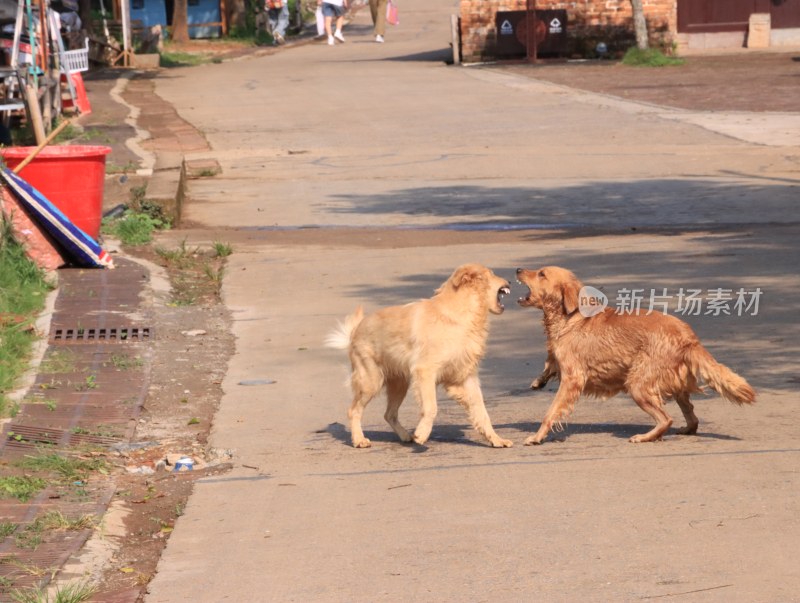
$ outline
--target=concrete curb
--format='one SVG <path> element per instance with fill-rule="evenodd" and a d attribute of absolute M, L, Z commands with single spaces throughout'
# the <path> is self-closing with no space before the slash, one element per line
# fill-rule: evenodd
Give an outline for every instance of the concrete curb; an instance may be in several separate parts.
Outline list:
<path fill-rule="evenodd" d="M 152 174 L 148 181 L 144 198 L 146 202 L 158 205 L 162 210 L 165 217 L 171 220 L 173 226 L 180 222 L 181 210 L 184 194 L 185 170 L 183 155 L 178 152 L 158 153 Z"/>

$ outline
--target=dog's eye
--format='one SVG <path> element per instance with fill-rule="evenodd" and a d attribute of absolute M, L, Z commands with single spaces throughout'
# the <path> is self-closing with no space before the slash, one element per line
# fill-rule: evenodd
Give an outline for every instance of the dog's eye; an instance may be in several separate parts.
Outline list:
<path fill-rule="evenodd" d="M 544 270 L 540 270 L 538 274 L 538 277 L 541 278 L 546 278 Z"/>

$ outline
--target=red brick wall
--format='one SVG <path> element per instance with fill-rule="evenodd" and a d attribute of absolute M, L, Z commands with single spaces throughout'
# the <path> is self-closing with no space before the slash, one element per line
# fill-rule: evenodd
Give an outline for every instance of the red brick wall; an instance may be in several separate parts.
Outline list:
<path fill-rule="evenodd" d="M 570 39 L 570 54 L 581 57 L 590 56 L 597 42 L 604 41 L 612 53 L 623 52 L 634 43 L 631 0 L 576 0 L 570 1 L 548 0 L 536 0 L 537 9 L 566 9 L 568 13 L 568 32 Z M 495 59 L 494 52 L 496 41 L 495 14 L 499 10 L 525 10 L 527 0 L 461 0 L 460 8 L 462 59 L 465 63 Z M 669 47 L 672 43 L 677 32 L 676 13 L 676 0 L 643 0 L 645 13 L 651 38 L 651 45 Z"/>

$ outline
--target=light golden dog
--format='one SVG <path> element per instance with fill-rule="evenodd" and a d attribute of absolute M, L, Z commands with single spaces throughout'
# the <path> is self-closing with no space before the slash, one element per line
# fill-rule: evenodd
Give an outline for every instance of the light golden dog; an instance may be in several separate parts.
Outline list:
<path fill-rule="evenodd" d="M 436 386 L 441 383 L 449 395 L 467 410 L 472 425 L 495 447 L 511 447 L 513 442 L 501 438 L 495 433 L 486 410 L 478 376 L 478 365 L 484 354 L 488 331 L 489 314 L 501 314 L 504 308 L 501 302 L 502 296 L 510 293 L 509 283 L 485 267 L 477 264 L 466 264 L 456 269 L 443 285 L 437 289 L 433 297 L 404 305 L 385 308 L 365 317 L 361 306 L 327 337 L 326 343 L 329 347 L 348 349 L 352 367 L 350 382 L 353 394 L 352 404 L 348 412 L 353 447 L 368 448 L 371 444 L 362 431 L 361 418 L 366 405 L 386 386 L 387 407 L 384 417 L 402 441 L 424 444 L 429 438 L 437 411 Z M 398 420 L 398 411 L 410 386 L 420 408 L 421 418 L 412 437 Z"/>
<path fill-rule="evenodd" d="M 659 313 L 640 315 L 620 315 L 608 307 L 596 315 L 584 316 L 579 309 L 582 284 L 573 273 L 563 268 L 551 266 L 535 270 L 517 269 L 517 280 L 528 287 L 529 294 L 517 302 L 522 306 L 532 306 L 544 310 L 543 322 L 547 339 L 548 356 L 543 373 L 531 383 L 532 388 L 543 387 L 552 376 L 559 376 L 561 383 L 556 395 L 537 433 L 526 440 L 526 445 L 542 443 L 553 425 L 567 417 L 581 394 L 607 398 L 624 391 L 657 423 L 651 431 L 629 438 L 634 443 L 660 440 L 673 421 L 664 409 L 664 400 L 673 397 L 678 404 L 688 424 L 679 433 L 695 434 L 699 425 L 689 395 L 701 391 L 697 384 L 701 380 L 731 402 L 738 404 L 752 404 L 756 393 L 744 379 L 714 359 L 687 324 L 677 318 Z"/>

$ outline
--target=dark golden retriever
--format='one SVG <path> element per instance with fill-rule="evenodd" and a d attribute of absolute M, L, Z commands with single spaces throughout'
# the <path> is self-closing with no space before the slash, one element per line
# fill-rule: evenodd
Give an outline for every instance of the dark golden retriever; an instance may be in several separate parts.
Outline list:
<path fill-rule="evenodd" d="M 679 433 L 695 434 L 699 425 L 689 395 L 701 391 L 697 384 L 701 381 L 735 404 L 752 404 L 756 393 L 744 379 L 714 359 L 687 324 L 676 318 L 665 314 L 621 315 L 609 307 L 594 316 L 586 316 L 579 311 L 579 294 L 583 285 L 571 271 L 551 265 L 537 270 L 517 269 L 517 280 L 529 288 L 528 294 L 517 302 L 522 306 L 532 306 L 543 310 L 543 321 L 547 339 L 548 356 L 543 373 L 531 383 L 532 388 L 542 387 L 554 375 L 560 378 L 559 389 L 537 433 L 526 440 L 526 445 L 542 443 L 553 425 L 567 417 L 581 394 L 607 398 L 624 391 L 657 423 L 651 431 L 629 438 L 634 443 L 660 440 L 673 421 L 664 409 L 664 399 L 675 398 L 686 420 L 686 426 Z"/>
<path fill-rule="evenodd" d="M 467 410 L 472 425 L 495 447 L 511 447 L 513 442 L 499 437 L 494 430 L 486 410 L 478 376 L 478 365 L 484 354 L 488 331 L 488 314 L 501 314 L 504 308 L 499 299 L 510 292 L 509 283 L 485 267 L 477 264 L 466 264 L 456 269 L 432 297 L 404 305 L 385 308 L 365 317 L 361 306 L 325 340 L 328 346 L 348 350 L 352 367 L 350 382 L 353 393 L 352 404 L 348 412 L 353 446 L 359 448 L 370 447 L 371 441 L 363 435 L 361 420 L 364 409 L 371 399 L 385 387 L 387 396 L 386 420 L 404 443 L 413 438 L 398 420 L 398 411 L 410 387 L 421 410 L 421 418 L 414 432 L 413 441 L 421 445 L 428 440 L 437 411 L 436 386 L 442 384 L 449 395 Z"/>

